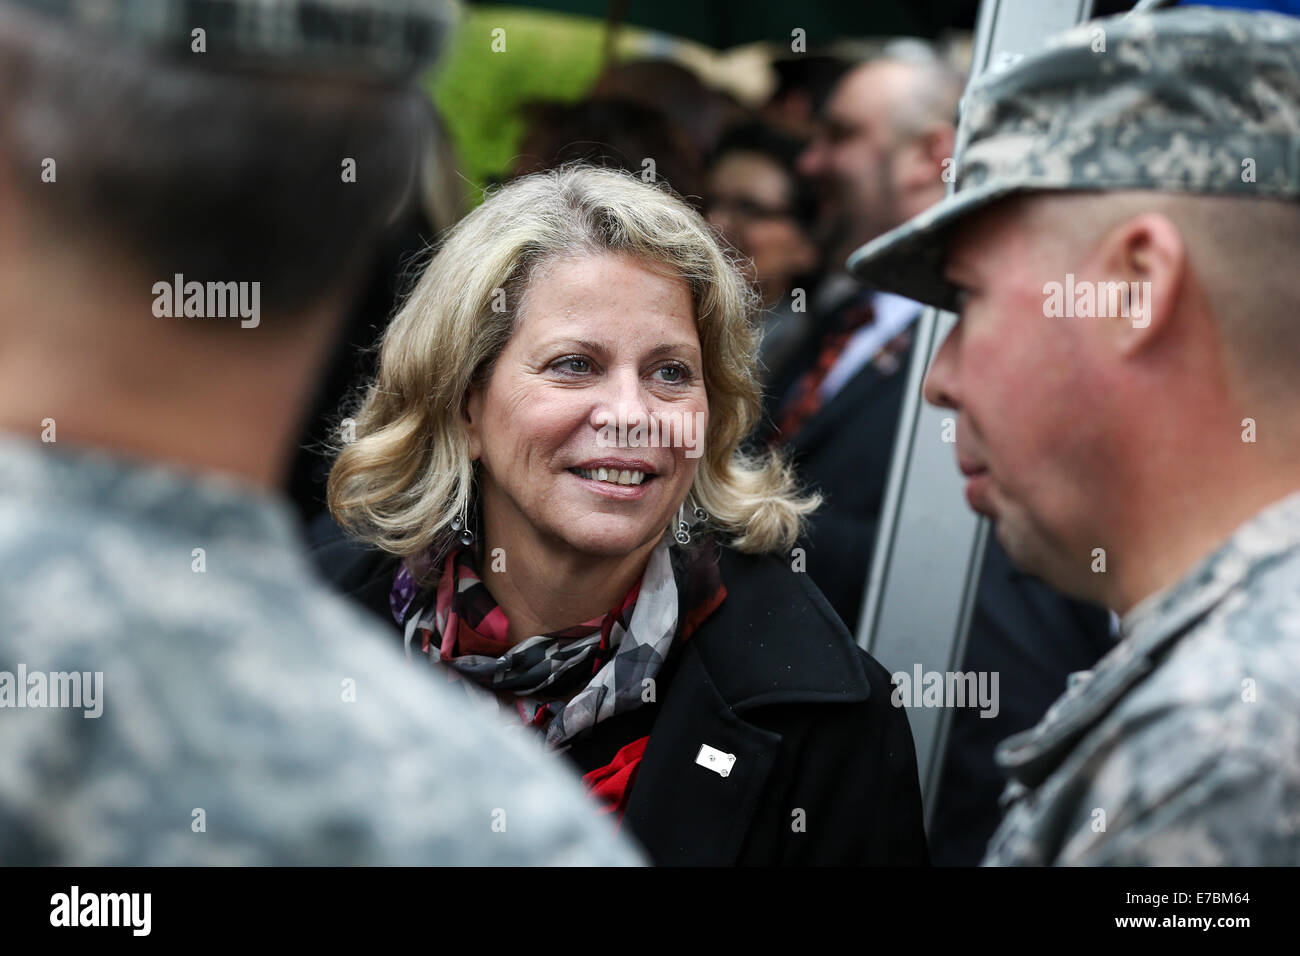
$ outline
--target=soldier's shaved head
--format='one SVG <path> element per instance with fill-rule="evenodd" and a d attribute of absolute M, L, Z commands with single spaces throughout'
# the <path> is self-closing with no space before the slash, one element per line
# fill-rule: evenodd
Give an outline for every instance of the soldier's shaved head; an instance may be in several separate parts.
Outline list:
<path fill-rule="evenodd" d="M 1111 233 L 1144 212 L 1164 216 L 1175 226 L 1185 247 L 1188 269 L 1184 281 L 1194 282 L 1203 294 L 1221 336 L 1234 385 L 1244 402 L 1295 403 L 1300 400 L 1300 336 L 1295 325 L 1300 319 L 1300 284 L 1294 269 L 1296 244 L 1300 239 L 1300 203 L 1276 200 L 1130 190 L 1126 191 L 1037 194 L 1024 203 L 1029 217 L 1026 222 L 1045 242 L 1066 244 L 1069 256 L 1083 256 Z"/>
<path fill-rule="evenodd" d="M 926 379 L 927 400 L 958 411 L 957 446 L 965 468 L 988 468 L 1000 481 L 997 498 L 980 503 L 998 519 L 998 536 L 1014 559 L 1065 589 L 1120 609 L 1186 570 L 1189 561 L 1267 501 L 1287 492 L 1300 468 L 1300 346 L 1291 326 L 1300 310 L 1300 288 L 1288 267 L 1299 207 L 1286 201 L 1139 191 L 1026 191 L 995 203 L 959 222 L 947 246 L 947 280 L 961 289 L 961 322 L 936 356 Z M 1106 575 L 1094 574 L 1087 557 L 1098 546 L 1113 554 L 1154 551 Z M 1198 525 L 1183 521 L 1190 507 L 1201 509 Z M 1063 287 L 1071 309 L 1051 305 Z M 1175 529 L 1193 536 L 1174 546 Z"/>

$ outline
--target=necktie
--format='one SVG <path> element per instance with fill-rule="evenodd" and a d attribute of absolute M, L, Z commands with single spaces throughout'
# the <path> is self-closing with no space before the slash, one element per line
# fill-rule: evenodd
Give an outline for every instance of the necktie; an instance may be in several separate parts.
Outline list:
<path fill-rule="evenodd" d="M 874 320 L 874 310 L 869 296 L 855 298 L 846 305 L 823 338 L 822 347 L 813 366 L 799 378 L 790 391 L 777 421 L 777 439 L 789 440 L 809 418 L 822 407 L 820 387 L 838 360 L 849 341 L 857 331 Z"/>

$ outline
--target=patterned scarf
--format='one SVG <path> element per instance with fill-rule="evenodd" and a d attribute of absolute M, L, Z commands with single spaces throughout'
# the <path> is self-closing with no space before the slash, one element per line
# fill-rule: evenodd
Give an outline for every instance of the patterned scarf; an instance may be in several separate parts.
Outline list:
<path fill-rule="evenodd" d="M 687 617 L 683 630 L 688 635 L 726 596 L 718 573 L 716 545 L 708 537 L 685 552 L 670 548 L 667 536 L 653 550 L 642 578 L 604 615 L 552 633 L 533 636 L 511 647 L 508 643 L 508 620 L 480 578 L 473 548 L 460 547 L 447 554 L 435 587 L 422 594 L 405 566 L 398 572 L 390 599 L 396 621 L 404 623 L 408 657 L 418 635 L 420 649 L 454 673 L 489 690 L 515 710 L 520 720 L 544 733 L 548 746 L 559 751 L 601 721 L 643 705 L 646 682 L 660 672 L 678 629 L 679 577 L 685 590 Z"/>

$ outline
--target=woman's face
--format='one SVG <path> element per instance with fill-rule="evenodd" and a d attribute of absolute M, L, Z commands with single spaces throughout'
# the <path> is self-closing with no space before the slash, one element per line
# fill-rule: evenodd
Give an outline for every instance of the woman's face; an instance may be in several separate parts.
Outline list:
<path fill-rule="evenodd" d="M 499 357 L 487 386 L 470 391 L 467 408 L 471 455 L 480 461 L 480 483 L 488 535 L 501 541 L 530 537 L 545 549 L 612 558 L 625 556 L 656 541 L 691 488 L 706 431 L 708 406 L 692 298 L 687 284 L 626 256 L 610 254 L 556 262 L 543 269 L 530 286 L 516 330 Z"/>
<path fill-rule="evenodd" d="M 713 167 L 708 178 L 708 220 L 741 252 L 753 260 L 753 276 L 763 289 L 765 300 L 778 299 L 787 292 L 795 276 L 814 267 L 817 255 L 815 247 L 799 225 L 789 205 L 791 173 L 769 158 L 760 154 L 737 151 L 725 154 Z"/>

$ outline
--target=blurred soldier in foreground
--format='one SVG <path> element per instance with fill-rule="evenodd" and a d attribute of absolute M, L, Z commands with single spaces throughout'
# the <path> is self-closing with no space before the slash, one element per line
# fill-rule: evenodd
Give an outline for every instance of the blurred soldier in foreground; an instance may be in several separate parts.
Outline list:
<path fill-rule="evenodd" d="M 927 399 L 957 412 L 957 455 L 972 506 L 995 520 L 997 536 L 1014 560 L 1070 592 L 1105 603 L 1123 616 L 1120 643 L 1090 672 L 1079 673 L 1037 727 L 1003 742 L 998 760 L 1010 774 L 1005 816 L 984 861 L 991 864 L 1300 864 L 1300 344 L 1300 283 L 1293 272 L 1300 222 L 1300 21 L 1277 15 L 1182 9 L 1086 24 L 1002 72 L 985 74 L 970 90 L 956 195 L 855 253 L 849 264 L 865 281 L 960 313 L 925 382 Z"/>
<path fill-rule="evenodd" d="M 371 622 L 311 577 L 288 503 L 275 494 L 311 384 L 362 264 L 351 259 L 403 203 L 421 137 L 413 76 L 441 41 L 450 11 L 443 4 L 336 1 L 289 18 L 291 3 L 160 4 L 119 0 L 93 4 L 4 0 L 0 12 L 0 494 L 0 861 L 10 864 L 615 864 L 636 862 L 572 781 L 531 743 L 483 726 L 427 675 L 409 669 Z"/>

